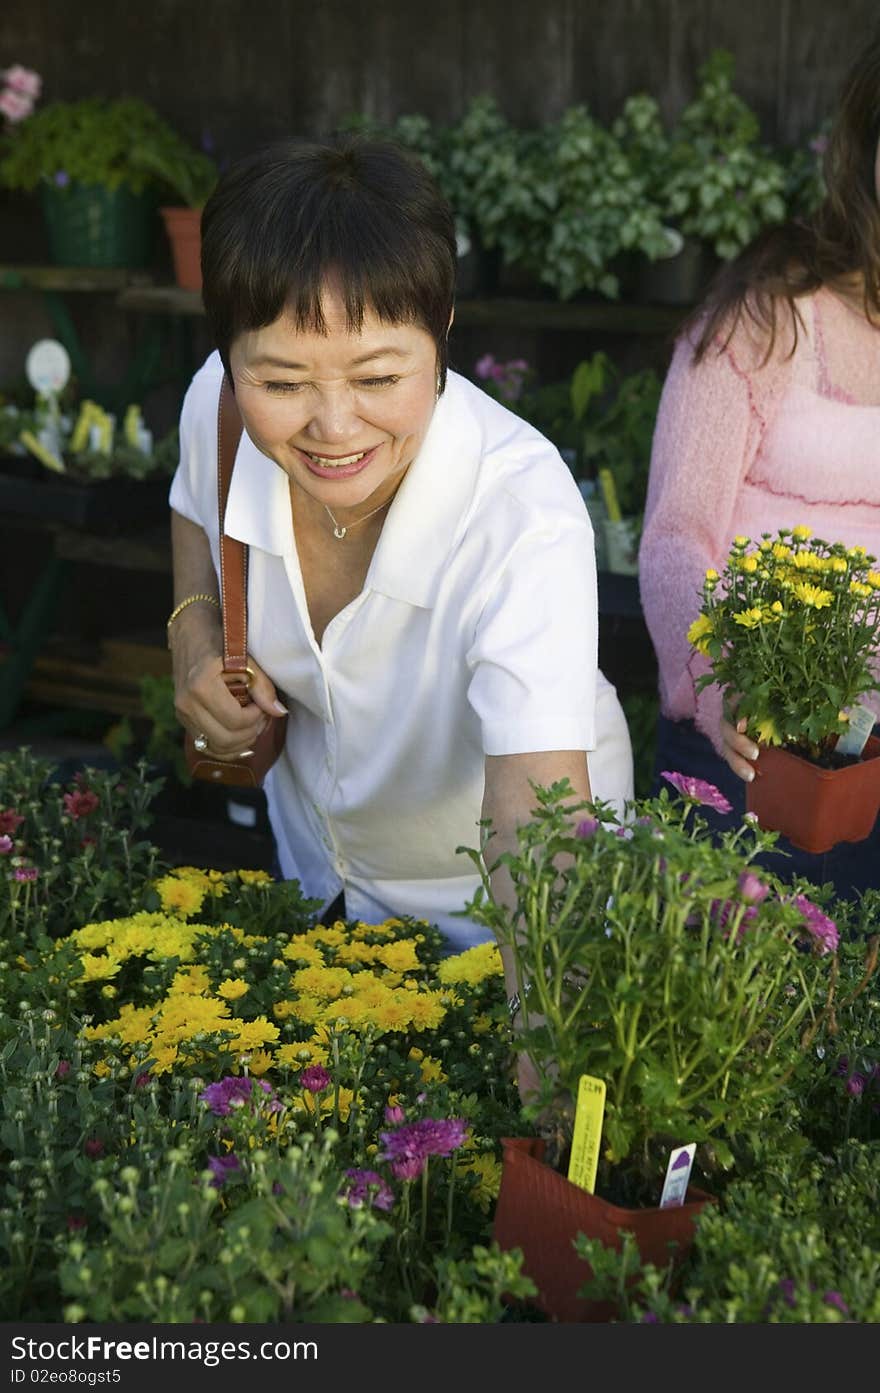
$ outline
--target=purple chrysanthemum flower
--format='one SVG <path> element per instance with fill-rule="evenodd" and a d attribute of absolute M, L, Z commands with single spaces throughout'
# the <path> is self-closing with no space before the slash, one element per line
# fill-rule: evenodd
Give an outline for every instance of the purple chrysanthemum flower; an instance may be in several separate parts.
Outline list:
<path fill-rule="evenodd" d="M 387 1105 L 384 1110 L 384 1115 L 386 1123 L 393 1126 L 402 1123 L 405 1118 L 404 1110 L 399 1105 Z"/>
<path fill-rule="evenodd" d="M 302 1087 L 313 1094 L 318 1094 L 326 1090 L 331 1085 L 331 1077 L 328 1071 L 321 1065 L 312 1065 L 302 1070 L 299 1076 L 299 1082 Z"/>
<path fill-rule="evenodd" d="M 793 1308 L 796 1304 L 795 1294 L 796 1286 L 794 1279 L 790 1278 L 785 1278 L 780 1280 L 779 1285 L 780 1294 L 788 1306 Z"/>
<path fill-rule="evenodd" d="M 593 817 L 588 817 L 579 822 L 575 829 L 575 836 L 586 840 L 594 836 L 600 825 L 599 821 Z"/>
<path fill-rule="evenodd" d="M 652 1311 L 645 1311 L 640 1319 L 640 1323 L 661 1323 L 658 1315 Z"/>
<path fill-rule="evenodd" d="M 824 1292 L 823 1300 L 825 1303 L 836 1308 L 844 1315 L 849 1315 L 849 1309 L 840 1292 L 833 1289 Z"/>
<path fill-rule="evenodd" d="M 862 1073 L 855 1072 L 848 1079 L 846 1085 L 846 1092 L 853 1097 L 859 1097 L 863 1094 L 867 1081 L 866 1077 Z"/>
<path fill-rule="evenodd" d="M 418 1161 L 421 1165 L 430 1155 L 447 1156 L 462 1145 L 467 1135 L 468 1123 L 462 1118 L 440 1119 L 424 1118 L 401 1126 L 392 1131 L 379 1132 L 380 1139 L 386 1148 L 381 1157 L 397 1164 Z"/>
<path fill-rule="evenodd" d="M 4 855 L 12 852 L 14 848 L 14 843 L 11 837 L 5 834 L 0 835 L 0 854 Z"/>
<path fill-rule="evenodd" d="M 412 1157 L 392 1162 L 391 1168 L 394 1176 L 397 1180 L 408 1181 L 414 1179 L 421 1175 L 425 1167 L 426 1157 Z"/>
<path fill-rule="evenodd" d="M 39 873 L 37 868 L 33 866 L 21 866 L 15 868 L 13 877 L 16 882 L 21 883 L 30 883 L 36 881 Z"/>
<path fill-rule="evenodd" d="M 231 1175 L 241 1170 L 241 1164 L 239 1159 L 233 1152 L 223 1156 L 209 1156 L 207 1162 L 207 1168 L 211 1170 L 214 1177 L 211 1182 L 212 1187 L 220 1189 Z"/>
<path fill-rule="evenodd" d="M 70 175 L 64 170 L 58 170 L 54 176 L 54 182 L 57 187 L 65 187 L 69 185 L 70 181 Z"/>
<path fill-rule="evenodd" d="M 818 948 L 819 952 L 823 954 L 836 951 L 839 945 L 839 935 L 836 925 L 822 910 L 803 895 L 796 895 L 792 901 L 804 916 L 810 934 Z"/>
<path fill-rule="evenodd" d="M 770 892 L 770 888 L 751 871 L 743 871 L 738 878 L 737 887 L 740 897 L 749 904 L 758 905 L 766 899 Z"/>
<path fill-rule="evenodd" d="M 716 786 L 705 780 L 672 771 L 661 771 L 661 776 L 669 782 L 683 797 L 710 808 L 719 813 L 726 814 L 732 812 L 732 805 Z"/>
<path fill-rule="evenodd" d="M 372 1170 L 355 1168 L 346 1170 L 347 1183 L 341 1192 L 351 1208 L 361 1208 L 365 1203 L 386 1212 L 391 1210 L 395 1202 L 394 1192 L 380 1174 Z"/>
<path fill-rule="evenodd" d="M 263 1080 L 255 1080 L 248 1076 L 228 1076 L 217 1082 L 209 1085 L 199 1094 L 199 1101 L 205 1102 L 216 1116 L 227 1116 L 234 1109 L 241 1107 L 250 1100 L 255 1086 L 272 1099 L 271 1111 L 278 1111 L 281 1105 L 274 1098 L 270 1084 Z"/>

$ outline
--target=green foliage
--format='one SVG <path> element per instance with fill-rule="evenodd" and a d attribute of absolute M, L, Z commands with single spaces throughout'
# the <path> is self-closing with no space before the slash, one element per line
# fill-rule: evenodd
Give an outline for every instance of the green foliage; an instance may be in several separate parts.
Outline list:
<path fill-rule="evenodd" d="M 514 910 L 493 901 L 487 869 L 476 852 L 470 851 L 484 882 L 467 911 L 512 952 L 521 996 L 528 981 L 522 1044 L 542 1078 L 542 1097 L 534 1109 L 561 1159 L 571 1139 L 574 1099 L 581 1073 L 602 1078 L 607 1090 L 598 1193 L 656 1204 L 669 1149 L 686 1137 L 699 1143 L 698 1161 L 706 1174 L 731 1165 L 733 1144 L 759 1127 L 780 1107 L 797 1060 L 828 1016 L 834 979 L 828 941 L 812 940 L 804 914 L 781 883 L 764 875 L 757 890 L 745 874 L 757 854 L 775 840 L 748 823 L 724 833 L 719 846 L 706 839 L 702 819 L 689 816 L 701 793 L 673 803 L 667 796 L 636 802 L 624 837 L 607 807 L 566 803 L 567 785 L 537 790 L 532 820 L 518 831 L 518 852 L 502 855 L 516 893 Z"/>
<path fill-rule="evenodd" d="M 139 741 L 132 722 L 126 717 L 114 725 L 104 738 L 105 743 L 119 763 L 130 761 L 137 743 L 140 755 L 151 765 L 168 768 L 179 783 L 188 787 L 192 781 L 183 750 L 183 733 L 175 711 L 173 678 L 169 675 L 155 676 L 147 674 L 140 679 L 139 688 L 143 717 L 146 727 L 145 739 Z"/>
<path fill-rule="evenodd" d="M 809 527 L 781 528 L 775 539 L 765 533 L 757 546 L 744 537 L 737 537 L 720 577 L 711 569 L 704 580 L 701 613 L 688 632 L 689 641 L 711 661 L 711 672 L 698 679 L 698 690 L 714 682 L 724 690 L 729 708 L 748 720 L 748 733 L 763 744 L 792 746 L 817 759 L 829 750 L 847 726 L 846 711 L 864 694 L 880 686 L 872 665 L 880 632 L 880 572 L 870 570 L 876 559 L 861 549 L 810 537 Z"/>
<path fill-rule="evenodd" d="M 685 109 L 671 138 L 668 163 L 664 175 L 665 193 L 664 216 L 685 234 L 710 242 L 720 259 L 731 259 L 766 226 L 783 221 L 786 215 L 786 176 L 782 162 L 760 144 L 758 118 L 732 90 L 733 60 L 727 52 L 718 49 L 699 71 L 700 87 L 697 95 Z"/>
<path fill-rule="evenodd" d="M 874 1323 L 880 1320 L 880 1240 L 878 1147 L 850 1142 L 832 1155 L 777 1156 L 769 1160 L 763 1172 L 732 1183 L 718 1206 L 706 1206 L 699 1219 L 694 1247 L 680 1276 L 648 1266 L 641 1269 L 632 1234 L 624 1235 L 620 1254 L 603 1248 L 599 1240 L 577 1239 L 578 1254 L 592 1267 L 593 1277 L 580 1292 L 587 1299 L 616 1299 L 625 1321 L 644 1322 L 723 1324 L 736 1323 Z"/>
<path fill-rule="evenodd" d="M 17 943 L 23 934 L 35 942 L 46 935 L 57 937 L 90 920 L 130 912 L 147 879 L 157 871 L 157 851 L 139 835 L 150 825 L 149 805 L 162 783 L 147 779 L 144 765 L 121 773 L 87 769 L 64 785 L 52 781 L 52 762 L 34 757 L 27 749 L 0 755 L 0 825 L 8 827 L 13 846 L 0 859 L 0 935 Z"/>
<path fill-rule="evenodd" d="M 579 472 L 582 477 L 597 477 L 601 469 L 610 469 L 623 516 L 635 518 L 640 529 L 647 490 L 652 442 L 662 387 L 660 380 L 651 368 L 624 375 L 619 373 L 605 353 L 598 352 L 577 366 L 571 378 L 572 411 L 579 430 Z"/>
<path fill-rule="evenodd" d="M 136 194 L 150 187 L 163 188 L 168 181 L 168 173 L 186 172 L 193 181 L 203 173 L 202 157 L 190 152 L 151 106 L 136 99 L 90 99 L 78 102 L 52 102 L 33 115 L 8 138 L 0 165 L 0 184 L 29 191 L 61 174 L 73 183 L 101 185 L 112 191 L 123 184 Z M 153 151 L 167 168 L 161 175 L 153 162 L 140 160 L 139 151 Z"/>

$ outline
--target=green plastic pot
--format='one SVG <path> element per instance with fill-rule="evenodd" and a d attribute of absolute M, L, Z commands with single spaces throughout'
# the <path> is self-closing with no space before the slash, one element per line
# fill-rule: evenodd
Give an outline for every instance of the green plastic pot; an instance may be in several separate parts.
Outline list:
<path fill-rule="evenodd" d="M 47 183 L 41 188 L 42 207 L 48 235 L 50 254 L 54 263 L 61 266 L 120 268 L 141 268 L 147 264 L 152 254 L 156 224 L 156 199 L 152 191 L 136 194 L 123 184 L 112 191 L 104 186 L 72 182 L 62 187 Z"/>

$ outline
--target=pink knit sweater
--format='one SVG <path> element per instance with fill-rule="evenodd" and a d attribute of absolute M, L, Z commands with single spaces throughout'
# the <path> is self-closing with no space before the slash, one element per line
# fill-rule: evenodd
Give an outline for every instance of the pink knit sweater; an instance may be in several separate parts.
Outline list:
<path fill-rule="evenodd" d="M 766 346 L 753 327 L 740 324 L 729 345 L 718 356 L 713 350 L 694 368 L 690 342 L 679 340 L 665 383 L 653 443 L 650 479 L 639 565 L 642 605 L 658 659 L 661 708 L 672 719 L 691 718 L 720 750 L 721 693 L 714 685 L 696 697 L 695 680 L 708 666 L 687 644 L 687 630 L 699 611 L 702 580 L 707 567 L 722 568 L 734 535 L 751 536 L 802 523 L 826 540 L 861 545 L 880 558 L 880 331 L 826 288 L 799 301 L 803 324 L 793 356 L 791 330 L 779 334 L 772 358 L 762 367 Z M 880 713 L 880 693 L 863 699 Z"/>

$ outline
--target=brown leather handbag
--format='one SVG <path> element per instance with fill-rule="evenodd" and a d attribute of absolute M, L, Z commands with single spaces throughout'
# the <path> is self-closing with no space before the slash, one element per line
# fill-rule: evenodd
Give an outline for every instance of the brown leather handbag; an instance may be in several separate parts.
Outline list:
<path fill-rule="evenodd" d="M 223 628 L 223 678 L 242 706 L 248 703 L 248 689 L 253 676 L 247 657 L 247 578 L 248 548 L 244 543 L 227 535 L 224 530 L 225 510 L 238 446 L 242 432 L 242 422 L 231 386 L 224 373 L 218 404 L 218 502 L 221 572 L 221 605 Z M 271 718 L 257 739 L 252 754 L 245 759 L 221 760 L 195 750 L 192 734 L 187 733 L 184 746 L 187 765 L 194 778 L 231 787 L 258 787 L 285 746 L 287 715 Z"/>

